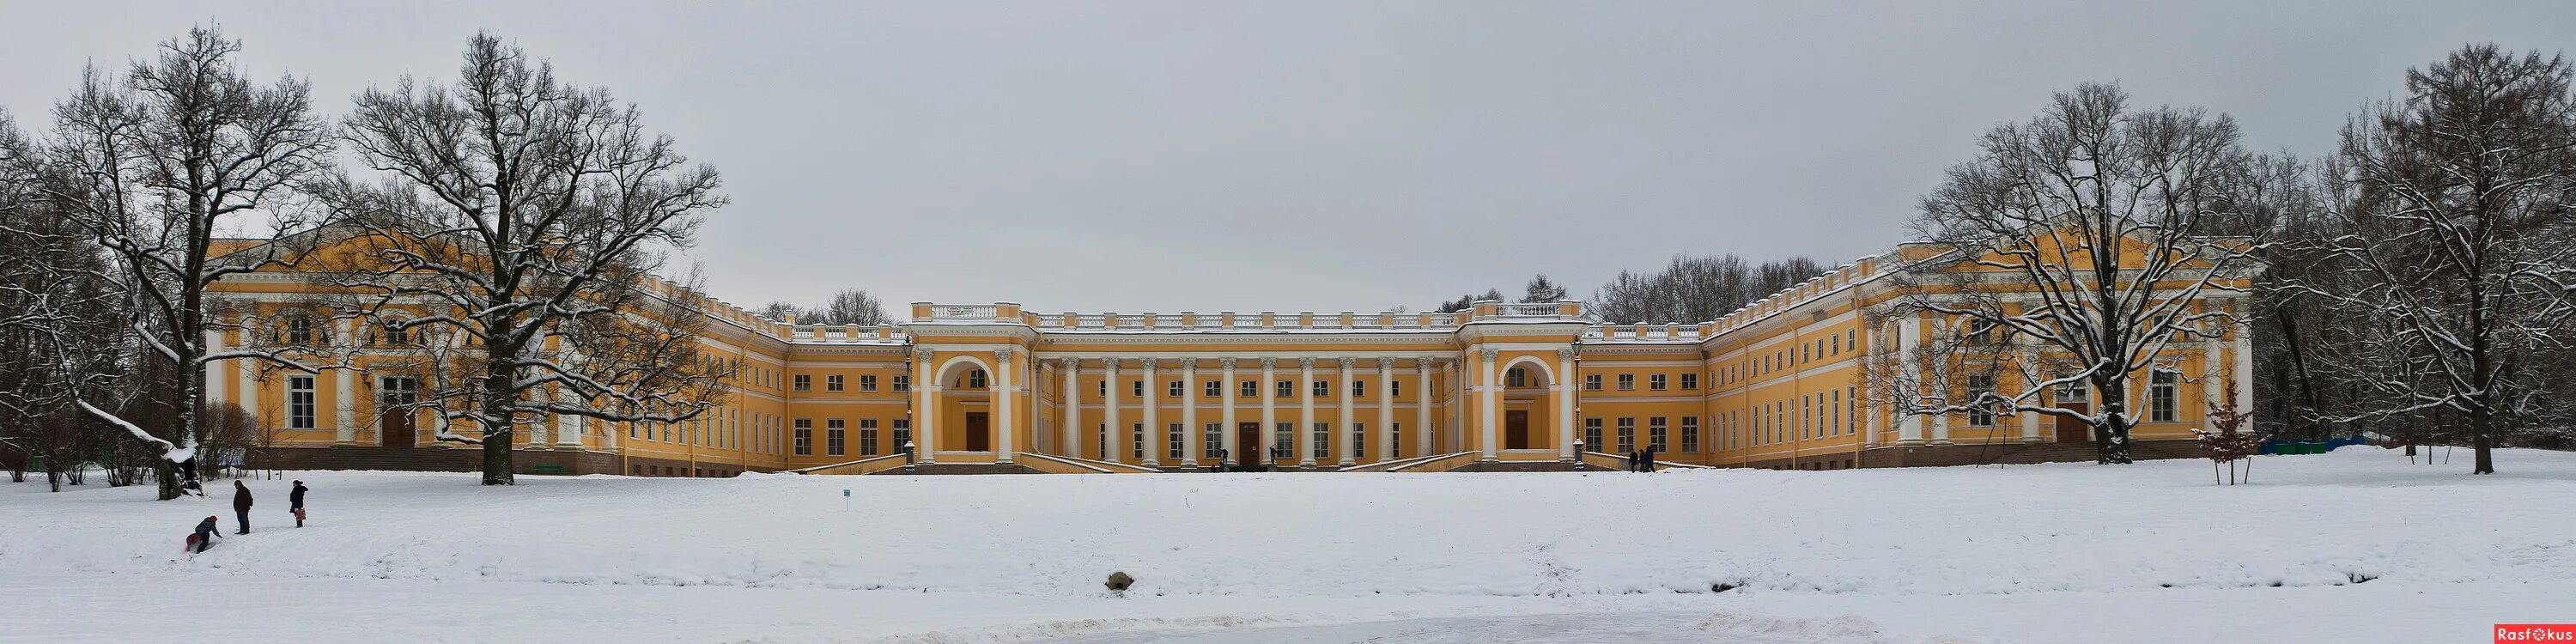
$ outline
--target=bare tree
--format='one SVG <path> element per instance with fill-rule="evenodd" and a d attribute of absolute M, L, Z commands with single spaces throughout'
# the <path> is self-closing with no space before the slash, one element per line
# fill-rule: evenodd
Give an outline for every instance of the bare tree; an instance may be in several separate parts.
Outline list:
<path fill-rule="evenodd" d="M 1825 268 L 1813 260 L 1800 257 L 1754 265 L 1732 254 L 1706 257 L 1675 256 L 1662 270 L 1646 273 L 1623 271 L 1596 291 L 1587 307 L 1592 316 L 1610 323 L 1692 323 L 1714 320 L 1755 301 L 1820 275 Z"/>
<path fill-rule="evenodd" d="M 2495 472 L 2491 449 L 2515 424 L 2528 421 L 2549 397 L 2550 354 L 2567 350 L 2563 335 L 2575 321 L 2567 294 L 2576 266 L 2576 217 L 2576 95 L 2571 95 L 2571 65 L 2561 57 L 2510 53 L 2492 45 L 2471 45 L 2406 76 L 2406 98 L 2370 106 L 2344 128 L 2339 156 L 2354 187 L 2350 202 L 2338 209 L 2340 233 L 2322 244 L 2323 258 L 2341 279 L 2294 284 L 2357 323 L 2353 330 L 2372 350 L 2339 355 L 2330 365 L 2368 392 L 2360 413 L 2339 416 L 2347 421 L 2412 415 L 2430 411 L 2464 416 L 2478 475 Z"/>
<path fill-rule="evenodd" d="M 757 308 L 756 313 L 760 316 L 771 320 L 784 321 L 790 316 L 802 316 L 802 310 L 791 303 L 783 301 L 774 301 Z"/>
<path fill-rule="evenodd" d="M 179 409 L 170 426 L 147 429 L 84 399 L 82 410 L 164 450 L 161 498 L 174 498 L 193 482 L 182 479 L 200 436 L 194 411 L 204 398 L 206 364 L 235 359 L 283 361 L 275 352 L 253 349 L 213 349 L 207 338 L 232 324 L 211 314 L 205 288 L 226 276 L 296 262 L 295 248 L 267 243 L 254 253 L 231 253 L 218 262 L 218 239 L 303 226 L 293 201 L 298 185 L 318 172 L 331 150 L 320 123 L 310 110 L 306 83 L 291 77 L 256 86 L 232 60 L 241 45 L 209 27 L 165 42 L 155 60 L 134 63 L 118 82 L 92 68 L 73 95 L 58 105 L 49 166 L 63 181 L 48 182 L 48 195 L 113 258 L 113 274 L 135 338 L 178 377 L 166 403 Z"/>
<path fill-rule="evenodd" d="M 620 422 L 679 422 L 695 419 L 721 394 L 728 369 L 699 352 L 691 325 L 705 322 L 693 311 L 708 304 L 682 290 L 648 287 L 663 250 L 687 246 L 704 214 L 725 204 L 714 168 L 689 164 L 668 137 L 648 135 L 637 108 L 616 103 L 603 88 L 578 88 L 558 82 L 550 65 L 485 32 L 470 39 L 454 86 L 403 80 L 395 89 L 362 91 L 342 132 L 343 140 L 388 180 L 379 188 L 344 185 L 334 195 L 347 212 L 364 214 L 365 271 L 350 272 L 341 284 L 376 300 L 370 311 L 397 304 L 424 307 L 411 324 L 443 329 L 474 348 L 468 387 L 433 393 L 445 418 L 473 423 L 482 447 L 485 485 L 513 484 L 511 445 L 516 427 L 549 413 Z"/>
<path fill-rule="evenodd" d="M 836 293 L 823 305 L 806 309 L 800 316 L 799 322 L 804 324 L 877 326 L 890 323 L 892 319 L 880 299 L 863 289 L 846 289 Z"/>
<path fill-rule="evenodd" d="M 2237 290 L 2256 264 L 2254 239 L 2210 234 L 2242 219 L 2250 156 L 2241 148 L 2234 120 L 2193 108 L 2129 109 L 2127 94 L 2112 84 L 2086 84 L 2056 95 L 2050 109 L 2027 123 L 1998 126 L 1981 138 L 1979 158 L 1950 168 L 1943 185 L 1924 198 L 1914 228 L 1931 250 L 1892 280 L 1901 294 L 1875 316 L 1883 318 L 1934 317 L 1936 335 L 1963 334 L 1969 341 L 1950 343 L 1947 359 L 1987 360 L 2020 372 L 2029 384 L 2016 394 L 1929 379 L 1881 381 L 1885 396 L 1901 413 L 2042 413 L 2091 425 L 2101 464 L 2130 462 L 2128 388 L 2135 374 L 2172 365 L 2175 343 L 2224 337 L 2239 325 L 2233 313 L 2204 303 L 2207 296 Z M 2099 404 L 2083 411 L 2053 404 L 2044 392 L 2069 384 L 2090 387 Z"/>

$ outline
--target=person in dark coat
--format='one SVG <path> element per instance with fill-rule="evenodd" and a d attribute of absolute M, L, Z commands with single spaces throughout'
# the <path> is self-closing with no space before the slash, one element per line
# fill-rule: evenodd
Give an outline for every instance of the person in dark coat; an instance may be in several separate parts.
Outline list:
<path fill-rule="evenodd" d="M 1638 451 L 1632 450 L 1626 454 L 1625 463 L 1627 471 L 1634 472 L 1639 471 L 1640 455 Z"/>
<path fill-rule="evenodd" d="M 297 527 L 302 527 L 305 519 L 305 501 L 307 489 L 299 479 L 293 482 L 293 487 L 290 493 L 290 512 L 295 518 Z"/>
<path fill-rule="evenodd" d="M 253 496 L 242 481 L 236 480 L 232 502 L 237 514 L 239 529 L 236 534 L 247 534 L 249 530 L 249 511 L 253 504 Z"/>
<path fill-rule="evenodd" d="M 191 539 L 194 543 L 194 551 L 200 553 L 206 550 L 219 533 L 216 516 L 210 515 L 197 525 Z"/>
<path fill-rule="evenodd" d="M 1643 451 L 1643 469 L 1640 471 L 1651 472 L 1655 471 L 1654 461 L 1656 451 L 1652 446 Z"/>

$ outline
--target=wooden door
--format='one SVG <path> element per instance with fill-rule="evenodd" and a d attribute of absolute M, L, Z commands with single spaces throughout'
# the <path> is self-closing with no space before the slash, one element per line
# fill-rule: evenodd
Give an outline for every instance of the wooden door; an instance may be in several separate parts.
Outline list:
<path fill-rule="evenodd" d="M 1506 411 L 1505 449 L 1529 449 L 1529 412 L 1525 410 Z"/>
<path fill-rule="evenodd" d="M 380 380 L 378 409 L 380 414 L 378 435 L 381 447 L 417 447 L 417 439 L 414 406 L 417 402 L 417 379 L 405 377 L 387 377 Z"/>
<path fill-rule="evenodd" d="M 1233 455 L 1238 465 L 1244 467 L 1255 467 L 1261 464 L 1265 451 L 1263 445 L 1260 423 L 1238 423 L 1237 435 Z"/>
<path fill-rule="evenodd" d="M 2055 416 L 2056 441 L 2064 443 L 2092 443 L 2091 428 L 2088 424 L 2076 419 L 2062 416 Z M 2058 406 L 2077 412 L 2089 412 L 2089 404 L 2080 402 L 2060 402 Z"/>
<path fill-rule="evenodd" d="M 965 414 L 964 440 L 966 452 L 982 452 L 991 451 L 991 440 L 988 415 L 983 412 L 969 412 Z"/>

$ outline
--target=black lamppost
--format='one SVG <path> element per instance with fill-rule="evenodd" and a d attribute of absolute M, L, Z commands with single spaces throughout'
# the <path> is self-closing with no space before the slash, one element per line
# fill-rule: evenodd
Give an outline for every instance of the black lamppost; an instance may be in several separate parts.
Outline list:
<path fill-rule="evenodd" d="M 1573 442 L 1575 454 L 1575 471 L 1585 471 L 1587 468 L 1583 458 L 1586 448 L 1586 443 L 1579 438 Z"/>
<path fill-rule="evenodd" d="M 916 457 L 916 447 L 914 442 L 907 440 L 903 446 L 905 461 L 905 468 L 906 474 L 913 474 L 917 473 L 915 461 Z"/>

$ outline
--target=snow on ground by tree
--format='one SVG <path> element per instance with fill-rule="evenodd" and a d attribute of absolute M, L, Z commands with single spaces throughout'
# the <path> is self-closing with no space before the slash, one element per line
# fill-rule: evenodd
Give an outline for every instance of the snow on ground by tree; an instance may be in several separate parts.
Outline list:
<path fill-rule="evenodd" d="M 1092 642 L 1343 641 L 1377 636 L 1405 642 L 1691 638 L 1739 642 L 1913 641 L 1944 636 L 1997 641 L 2290 641 L 2341 633 L 2360 639 L 2474 639 L 2494 622 L 2576 620 L 2565 607 L 2576 586 L 2576 454 L 2510 450 L 2497 477 L 2470 477 L 2458 466 L 2411 466 L 2397 452 L 2351 447 L 2336 454 L 2258 458 L 2253 487 L 2213 487 L 2207 462 L 1803 472 L 1727 470 L 1666 473 L 839 477 L 754 476 L 735 479 L 525 478 L 516 489 L 482 488 L 467 474 L 308 472 L 314 527 L 297 530 L 285 515 L 285 481 L 255 481 L 254 531 L 192 558 L 178 552 L 187 528 L 209 514 L 233 522 L 226 495 L 161 503 L 137 488 L 46 494 L 36 485 L 0 486 L 0 621 L 0 640 L 74 631 L 134 640 L 184 634 L 228 641 L 357 637 L 658 641 L 1019 640 L 1063 637 Z M 1100 583 L 1113 570 L 1137 578 L 1127 597 L 1110 597 Z M 174 619 L 119 619 L 176 597 Z M 2337 619 L 2292 618 L 2322 609 Z"/>

